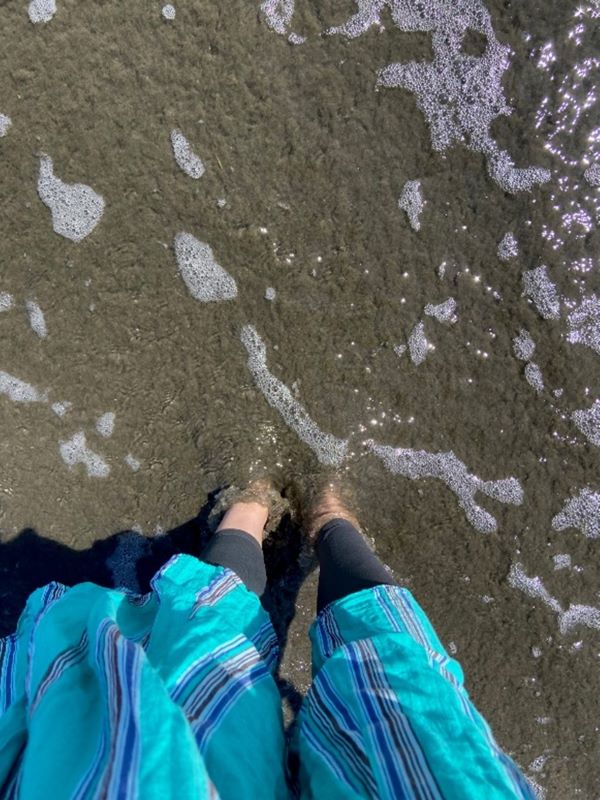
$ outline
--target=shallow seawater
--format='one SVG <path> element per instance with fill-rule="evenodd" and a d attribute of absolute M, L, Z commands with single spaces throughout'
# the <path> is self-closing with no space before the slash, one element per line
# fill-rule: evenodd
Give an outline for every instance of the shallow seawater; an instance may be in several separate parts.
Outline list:
<path fill-rule="evenodd" d="M 411 2 L 270 2 L 214 2 L 190 0 L 165 16 L 162 4 L 86 3 L 58 0 L 54 14 L 33 24 L 26 3 L 0 6 L 0 121 L 0 376 L 0 528 L 4 548 L 25 529 L 80 551 L 122 530 L 159 534 L 192 519 L 214 489 L 271 467 L 285 484 L 334 464 L 355 483 L 360 515 L 381 556 L 424 604 L 445 643 L 465 667 L 469 690 L 503 744 L 548 798 L 599 797 L 600 540 L 597 531 L 600 454 L 600 180 L 600 9 L 597 3 L 479 0 Z M 286 659 L 292 677 L 305 681 L 306 653 L 292 636 Z M 145 553 L 131 533 L 111 562 L 128 575 L 127 550 Z M 174 157 L 172 132 L 182 132 L 179 161 Z M 178 264 L 176 242 L 194 245 Z M 11 593 L 10 575 L 2 575 L 4 597 Z"/>

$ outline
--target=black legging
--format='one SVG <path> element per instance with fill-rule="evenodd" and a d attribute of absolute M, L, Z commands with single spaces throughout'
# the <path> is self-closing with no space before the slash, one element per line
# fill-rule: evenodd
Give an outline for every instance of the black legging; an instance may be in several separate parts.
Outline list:
<path fill-rule="evenodd" d="M 368 546 L 361 535 L 351 523 L 342 519 L 334 519 L 326 524 L 320 531 L 317 537 L 315 548 L 320 565 L 320 570 L 317 599 L 317 614 L 329 604 L 357 591 L 383 584 L 396 585 L 392 576 Z M 248 589 L 260 596 L 265 592 L 267 578 L 261 546 L 253 537 L 241 530 L 233 529 L 224 529 L 215 534 L 201 555 L 203 560 L 212 564 L 229 568 L 239 576 Z"/>

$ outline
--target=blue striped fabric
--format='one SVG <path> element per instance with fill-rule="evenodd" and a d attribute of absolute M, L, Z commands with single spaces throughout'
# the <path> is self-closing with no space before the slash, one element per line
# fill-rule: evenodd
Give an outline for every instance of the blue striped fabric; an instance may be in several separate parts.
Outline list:
<path fill-rule="evenodd" d="M 501 800 L 530 800 L 534 797 L 516 765 L 498 747 L 489 728 L 468 699 L 460 666 L 447 655 L 425 614 L 407 590 L 384 586 L 358 593 L 329 606 L 311 628 L 314 680 L 295 726 L 291 749 L 299 768 L 296 787 L 286 784 L 286 753 L 280 698 L 274 677 L 279 657 L 277 639 L 266 612 L 233 572 L 179 555 L 158 571 L 147 595 L 133 596 L 85 583 L 69 589 L 54 583 L 31 594 L 16 634 L 0 641 L 0 797 L 5 798 L 149 798 L 158 800 L 204 798 L 279 800 L 294 791 L 305 798 L 406 798 L 410 800 Z"/>
<path fill-rule="evenodd" d="M 313 683 L 299 715 L 293 741 L 295 760 L 299 765 L 298 782 L 302 796 L 336 798 L 408 798 L 412 800 L 499 800 L 504 799 L 533 800 L 535 795 L 515 764 L 499 749 L 488 726 L 468 698 L 460 665 L 448 656 L 427 617 L 408 590 L 392 586 L 381 586 L 351 595 L 325 608 L 310 630 L 313 647 Z"/>

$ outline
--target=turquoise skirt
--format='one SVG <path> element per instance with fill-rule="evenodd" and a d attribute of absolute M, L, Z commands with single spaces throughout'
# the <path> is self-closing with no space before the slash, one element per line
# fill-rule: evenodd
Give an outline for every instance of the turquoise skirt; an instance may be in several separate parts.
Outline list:
<path fill-rule="evenodd" d="M 161 798 L 222 798 L 226 800 L 285 798 L 294 792 L 305 798 L 391 798 L 499 800 L 503 798 L 535 798 L 515 764 L 498 747 L 489 728 L 467 697 L 460 665 L 448 657 L 422 609 L 407 590 L 384 585 L 354 594 L 326 607 L 311 628 L 314 679 L 287 744 L 284 732 L 280 696 L 274 677 L 279 655 L 274 629 L 257 596 L 247 590 L 234 572 L 179 554 L 154 575 L 149 593 L 140 597 L 86 583 L 70 588 L 54 583 L 32 593 L 14 635 L 0 640 L 0 797 L 5 798 Z M 294 788 L 286 767 L 288 756 L 298 767 Z"/>

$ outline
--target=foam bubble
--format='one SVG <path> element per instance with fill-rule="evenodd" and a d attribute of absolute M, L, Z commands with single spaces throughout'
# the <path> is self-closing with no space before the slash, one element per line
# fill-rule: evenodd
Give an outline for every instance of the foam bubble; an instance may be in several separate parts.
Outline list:
<path fill-rule="evenodd" d="M 560 531 L 570 528 L 577 528 L 588 538 L 600 538 L 600 493 L 594 492 L 588 488 L 583 488 L 579 494 L 569 499 L 561 511 L 552 519 L 552 527 L 556 530 Z"/>
<path fill-rule="evenodd" d="M 411 227 L 416 231 L 420 230 L 421 225 L 420 220 L 420 216 L 424 206 L 424 202 L 421 191 L 421 184 L 420 180 L 411 180 L 406 182 L 402 190 L 398 203 L 399 208 L 405 211 L 408 217 Z"/>
<path fill-rule="evenodd" d="M 503 261 L 508 261 L 515 258 L 519 255 L 519 248 L 517 240 L 513 233 L 507 232 L 498 245 L 497 252 L 498 258 Z"/>
<path fill-rule="evenodd" d="M 523 361 L 529 361 L 534 355 L 536 345 L 528 331 L 522 328 L 519 335 L 513 339 L 513 352 L 517 358 Z"/>
<path fill-rule="evenodd" d="M 400 345 L 396 345 L 392 348 L 398 357 L 402 357 L 406 351 L 407 350 L 407 346 L 403 344 L 398 344 Z"/>
<path fill-rule="evenodd" d="M 554 570 L 557 571 L 564 569 L 570 569 L 572 564 L 571 556 L 566 553 L 561 553 L 553 556 Z"/>
<path fill-rule="evenodd" d="M 547 267 L 543 265 L 535 269 L 523 272 L 524 295 L 529 296 L 541 317 L 545 319 L 558 319 L 560 316 L 560 303 L 558 293 L 555 284 L 553 284 L 548 275 Z"/>
<path fill-rule="evenodd" d="M 521 563 L 514 563 L 511 567 L 508 577 L 508 581 L 511 586 L 520 590 L 531 597 L 540 599 L 552 610 L 557 614 L 559 629 L 563 635 L 570 633 L 576 628 L 583 626 L 595 629 L 600 629 L 600 608 L 582 604 L 572 604 L 564 611 L 558 600 L 549 594 L 540 577 L 528 577 Z"/>
<path fill-rule="evenodd" d="M 288 37 L 288 42 L 293 45 L 300 45 L 306 43 L 306 37 L 299 35 L 296 33 L 290 33 Z"/>
<path fill-rule="evenodd" d="M 294 13 L 295 0 L 265 0 L 260 7 L 261 12 L 263 13 L 268 26 L 277 33 L 284 35 L 286 34 Z"/>
<path fill-rule="evenodd" d="M 442 151 L 455 144 L 464 143 L 471 149 L 485 155 L 489 174 L 506 191 L 511 193 L 530 190 L 534 185 L 550 180 L 549 170 L 536 167 L 516 168 L 508 152 L 501 150 L 491 135 L 490 127 L 497 116 L 510 114 L 512 110 L 505 100 L 502 78 L 509 65 L 509 47 L 498 43 L 488 11 L 479 0 L 429 0 L 420 4 L 397 0 L 357 0 L 358 13 L 346 23 L 328 31 L 354 38 L 374 24 L 381 25 L 380 12 L 389 5 L 394 23 L 403 31 L 432 31 L 433 61 L 398 63 L 390 64 L 379 72 L 378 86 L 403 88 L 416 93 L 418 105 L 430 124 L 432 145 L 435 150 Z M 485 36 L 486 48 L 481 56 L 468 55 L 463 49 L 463 40 L 469 28 Z"/>
<path fill-rule="evenodd" d="M 171 4 L 167 4 L 162 7 L 162 16 L 167 20 L 171 21 L 175 19 L 176 15 L 176 11 L 175 7 Z"/>
<path fill-rule="evenodd" d="M 2 292 L 0 295 L 0 312 L 6 311 L 12 308 L 14 304 L 14 300 L 12 295 L 6 292 Z"/>
<path fill-rule="evenodd" d="M 12 401 L 18 403 L 47 402 L 47 394 L 41 392 L 33 386 L 3 371 L 0 371 L 0 394 L 4 394 Z"/>
<path fill-rule="evenodd" d="M 589 184 L 594 187 L 600 187 L 600 162 L 593 164 L 587 168 L 584 174 L 584 177 Z"/>
<path fill-rule="evenodd" d="M 594 629 L 600 630 L 600 608 L 582 604 L 573 604 L 559 616 L 559 628 L 562 634 L 567 634 L 579 627 L 583 626 Z"/>
<path fill-rule="evenodd" d="M 408 339 L 408 345 L 410 357 L 413 363 L 418 366 L 424 361 L 428 354 L 429 350 L 429 344 L 425 334 L 424 324 L 421 320 L 414 327 Z"/>
<path fill-rule="evenodd" d="M 267 287 L 265 291 L 265 299 L 271 301 L 275 300 L 276 294 L 276 290 L 272 287 Z"/>
<path fill-rule="evenodd" d="M 73 467 L 76 463 L 82 463 L 86 468 L 89 477 L 107 477 L 110 472 L 110 468 L 101 456 L 95 453 L 87 447 L 86 438 L 84 431 L 78 431 L 70 440 L 64 441 L 59 443 L 60 454 L 63 460 L 69 467 Z"/>
<path fill-rule="evenodd" d="M 572 344 L 582 344 L 589 347 L 600 354 L 600 299 L 594 294 L 582 299 L 579 306 L 568 315 L 567 322 L 569 329 L 567 336 L 567 341 Z"/>
<path fill-rule="evenodd" d="M 171 142 L 174 155 L 176 162 L 183 172 L 193 179 L 198 179 L 204 174 L 205 170 L 204 164 L 201 160 L 193 151 L 189 142 L 180 130 L 174 129 L 171 133 Z"/>
<path fill-rule="evenodd" d="M 26 303 L 26 308 L 28 313 L 30 325 L 33 331 L 41 338 L 47 338 L 47 328 L 44 315 L 42 310 L 37 302 L 33 300 L 28 300 Z"/>
<path fill-rule="evenodd" d="M 524 369 L 525 377 L 530 386 L 535 389 L 536 392 L 541 393 L 544 389 L 544 385 L 543 376 L 540 367 L 536 364 L 532 362 L 526 364 Z"/>
<path fill-rule="evenodd" d="M 40 23 L 47 23 L 53 18 L 57 11 L 56 0 L 32 0 L 29 5 L 28 9 L 28 13 L 30 21 L 35 24 Z"/>
<path fill-rule="evenodd" d="M 572 413 L 572 419 L 577 427 L 593 445 L 600 446 L 600 401 L 596 400 L 594 404 L 588 409 L 580 409 Z"/>
<path fill-rule="evenodd" d="M 562 608 L 558 600 L 551 596 L 540 577 L 529 577 L 525 572 L 523 565 L 519 563 L 512 563 L 508 577 L 508 583 L 514 588 L 516 588 L 533 598 L 540 599 L 550 608 L 559 614 L 562 613 Z"/>
<path fill-rule="evenodd" d="M 458 318 L 455 313 L 457 304 L 454 298 L 449 298 L 442 303 L 437 305 L 427 304 L 424 309 L 424 313 L 429 316 L 433 317 L 442 323 L 456 324 Z"/>
<path fill-rule="evenodd" d="M 54 231 L 58 234 L 76 242 L 81 241 L 91 233 L 102 217 L 105 205 L 103 197 L 98 194 L 89 186 L 82 184 L 68 184 L 53 175 L 53 160 L 44 154 L 40 160 L 40 168 L 38 182 L 38 193 L 42 201 L 51 211 Z"/>
<path fill-rule="evenodd" d="M 115 416 L 115 412 L 107 412 L 98 418 L 95 426 L 98 433 L 105 438 L 112 436 L 114 430 Z"/>
<path fill-rule="evenodd" d="M 511 478 L 492 481 L 484 481 L 468 472 L 466 465 L 451 451 L 444 453 L 432 453 L 427 451 L 393 447 L 379 444 L 370 439 L 366 444 L 370 451 L 379 457 L 390 472 L 412 479 L 432 478 L 440 480 L 454 493 L 470 524 L 479 531 L 487 533 L 497 530 L 497 521 L 492 515 L 475 502 L 475 493 L 480 492 L 500 502 L 520 505 L 523 501 L 523 490 L 517 478 Z"/>
<path fill-rule="evenodd" d="M 57 416 L 62 417 L 69 411 L 72 406 L 72 403 L 68 401 L 60 401 L 52 404 L 51 409 Z"/>
<path fill-rule="evenodd" d="M 198 240 L 189 233 L 178 233 L 174 241 L 174 248 L 179 269 L 188 289 L 194 298 L 203 302 L 207 302 L 234 299 L 237 295 L 237 287 L 233 278 L 215 260 L 213 252 L 209 245 Z"/>
<path fill-rule="evenodd" d="M 314 451 L 319 461 L 326 465 L 339 466 L 347 456 L 348 441 L 323 432 L 310 417 L 285 384 L 280 381 L 268 370 L 266 347 L 253 325 L 244 325 L 241 334 L 241 340 L 248 353 L 248 367 L 258 387 L 269 404 L 278 411 L 286 423 L 298 436 L 306 444 Z"/>
<path fill-rule="evenodd" d="M 3 114 L 0 114 L 0 139 L 6 136 L 10 127 L 12 123 L 11 118 Z"/>
<path fill-rule="evenodd" d="M 141 462 L 130 453 L 125 456 L 124 460 L 127 465 L 135 472 L 139 470 L 141 466 Z"/>

